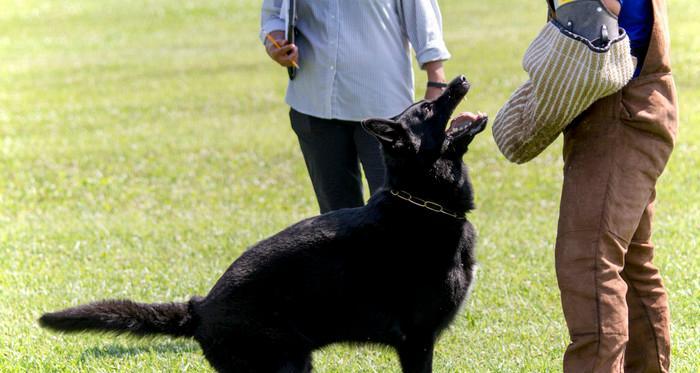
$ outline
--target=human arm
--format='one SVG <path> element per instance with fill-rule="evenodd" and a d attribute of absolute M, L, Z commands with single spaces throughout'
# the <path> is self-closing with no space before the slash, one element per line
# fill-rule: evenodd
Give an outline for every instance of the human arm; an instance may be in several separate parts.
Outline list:
<path fill-rule="evenodd" d="M 424 64 L 422 68 L 426 71 L 427 75 L 428 82 L 432 82 L 445 83 L 446 81 L 444 69 L 442 61 L 432 61 Z M 431 100 L 435 99 L 441 95 L 445 88 L 437 87 L 433 87 L 427 86 L 425 94 L 425 99 Z"/>
<path fill-rule="evenodd" d="M 631 54 L 629 40 L 624 33 L 610 40 L 598 40 L 594 42 L 572 32 L 558 22 L 549 22 L 531 44 L 523 59 L 523 66 L 530 79 L 517 89 L 499 111 L 492 126 L 493 134 L 496 143 L 505 157 L 514 163 L 524 163 L 534 158 L 555 140 L 566 126 L 598 99 L 612 94 L 623 88 L 632 77 L 635 67 L 635 63 Z"/>
<path fill-rule="evenodd" d="M 280 11 L 282 4 L 282 0 L 264 0 L 262 5 L 260 34 L 259 36 L 265 47 L 268 55 L 272 60 L 285 67 L 293 66 L 293 62 L 297 60 L 298 52 L 296 45 L 289 43 L 285 38 L 285 22 L 280 16 Z M 268 34 L 280 47 L 275 46 L 268 38 Z"/>
<path fill-rule="evenodd" d="M 445 82 L 445 76 L 443 62 L 451 57 L 443 39 L 442 26 L 442 19 L 439 7 L 436 0 L 403 0 L 400 14 L 402 15 L 404 30 L 416 54 L 416 58 L 421 68 L 426 71 L 428 81 Z M 426 91 L 425 99 L 433 99 L 440 95 L 443 89 L 430 87 Z"/>

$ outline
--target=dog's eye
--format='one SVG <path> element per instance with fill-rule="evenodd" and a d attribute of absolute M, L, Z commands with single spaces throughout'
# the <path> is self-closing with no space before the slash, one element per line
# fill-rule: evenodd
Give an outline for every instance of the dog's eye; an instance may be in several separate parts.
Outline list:
<path fill-rule="evenodd" d="M 421 109 L 422 109 L 423 114 L 427 115 L 431 114 L 432 110 L 432 109 L 431 105 L 427 104 L 425 105 L 423 105 Z"/>

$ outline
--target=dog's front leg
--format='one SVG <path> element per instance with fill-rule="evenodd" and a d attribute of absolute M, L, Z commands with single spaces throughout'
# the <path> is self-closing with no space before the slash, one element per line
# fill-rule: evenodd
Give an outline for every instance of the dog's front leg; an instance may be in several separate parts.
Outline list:
<path fill-rule="evenodd" d="M 418 338 L 414 337 L 412 338 L 408 338 L 398 347 L 398 353 L 403 373 L 432 373 L 432 365 L 434 345 L 434 337 L 428 337 Z"/>

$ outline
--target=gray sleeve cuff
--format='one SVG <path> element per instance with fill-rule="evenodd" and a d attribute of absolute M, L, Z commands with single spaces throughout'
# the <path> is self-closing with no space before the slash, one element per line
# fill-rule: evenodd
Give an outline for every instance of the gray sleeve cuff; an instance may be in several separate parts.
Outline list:
<path fill-rule="evenodd" d="M 420 51 L 416 51 L 416 58 L 422 69 L 427 62 L 442 61 L 449 60 L 451 57 L 451 55 L 446 47 L 444 43 L 435 43 L 432 45 L 427 46 Z"/>
<path fill-rule="evenodd" d="M 259 38 L 264 45 L 266 39 L 266 35 L 273 31 L 285 31 L 285 21 L 278 17 L 268 17 L 263 23 L 261 28 Z"/>

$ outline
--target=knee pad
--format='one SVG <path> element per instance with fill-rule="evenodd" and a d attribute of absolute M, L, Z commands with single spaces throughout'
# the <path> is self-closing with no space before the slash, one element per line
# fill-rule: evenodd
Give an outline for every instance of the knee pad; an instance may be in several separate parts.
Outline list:
<path fill-rule="evenodd" d="M 554 18 L 561 27 L 571 32 L 589 40 L 594 46 L 603 46 L 620 36 L 620 32 L 617 17 L 608 10 L 601 0 L 572 0 L 557 7 L 554 13 Z"/>

